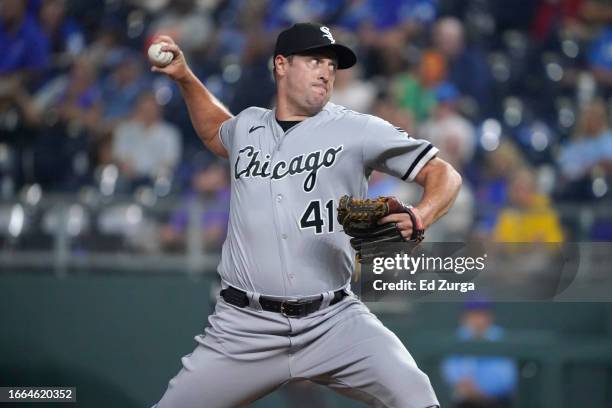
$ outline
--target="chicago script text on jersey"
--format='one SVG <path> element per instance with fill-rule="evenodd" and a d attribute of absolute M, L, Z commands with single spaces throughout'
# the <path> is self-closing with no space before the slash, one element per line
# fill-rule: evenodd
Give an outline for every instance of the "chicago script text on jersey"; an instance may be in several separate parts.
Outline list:
<path fill-rule="evenodd" d="M 275 180 L 279 180 L 286 177 L 306 173 L 308 174 L 304 181 L 303 187 L 306 192 L 312 191 L 315 185 L 318 171 L 322 168 L 329 168 L 334 164 L 338 155 L 343 149 L 343 145 L 335 147 L 331 147 L 324 152 L 320 150 L 309 153 L 296 156 L 287 161 L 282 160 L 277 162 L 272 165 L 269 154 L 262 155 L 261 150 L 256 150 L 254 146 L 249 145 L 239 150 L 234 166 L 234 175 L 235 179 L 248 178 L 252 177 L 269 178 Z"/>

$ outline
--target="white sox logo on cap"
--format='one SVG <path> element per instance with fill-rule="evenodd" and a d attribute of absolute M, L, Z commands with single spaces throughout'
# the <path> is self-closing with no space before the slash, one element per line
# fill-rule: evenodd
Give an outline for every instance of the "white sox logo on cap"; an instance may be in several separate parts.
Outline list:
<path fill-rule="evenodd" d="M 323 37 L 325 37 L 329 39 L 332 44 L 335 44 L 335 40 L 332 35 L 329 28 L 325 26 L 323 26 L 319 29 L 324 33 Z"/>

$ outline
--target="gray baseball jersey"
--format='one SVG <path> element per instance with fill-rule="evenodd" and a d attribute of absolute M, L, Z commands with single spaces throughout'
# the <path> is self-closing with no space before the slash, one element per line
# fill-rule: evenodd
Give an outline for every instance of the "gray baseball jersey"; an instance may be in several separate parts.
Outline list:
<path fill-rule="evenodd" d="M 269 296 L 300 297 L 316 295 L 348 285 L 353 267 L 354 254 L 336 219 L 337 200 L 344 194 L 365 197 L 367 193 L 367 179 L 373 168 L 410 182 L 439 150 L 426 141 L 412 138 L 406 132 L 375 116 L 358 113 L 329 102 L 320 113 L 299 123 L 285 133 L 275 119 L 275 111 L 252 107 L 221 125 L 220 137 L 229 154 L 232 190 L 227 238 L 223 246 L 219 274 L 226 283 L 245 290 Z"/>
<path fill-rule="evenodd" d="M 430 382 L 398 338 L 390 331 L 355 297 L 349 296 L 329 307 L 333 290 L 346 287 L 350 279 L 354 256 L 347 237 L 335 220 L 337 199 L 344 194 L 366 197 L 368 175 L 374 168 L 411 181 L 438 150 L 427 142 L 409 137 L 405 132 L 374 116 L 360 114 L 330 103 L 321 112 L 284 132 L 276 121 L 274 111 L 251 107 L 223 124 L 219 135 L 230 157 L 232 188 L 228 235 L 223 247 L 219 272 L 225 283 L 258 295 L 288 297 L 323 296 L 320 310 L 301 318 L 292 318 L 257 308 L 258 300 L 250 297 L 249 307 L 240 308 L 219 299 L 204 336 L 196 336 L 197 348 L 182 359 L 183 367 L 171 381 L 156 408 L 224 408 L 245 406 L 291 380 L 306 379 L 322 384 L 372 407 L 423 408 L 439 405 Z"/>

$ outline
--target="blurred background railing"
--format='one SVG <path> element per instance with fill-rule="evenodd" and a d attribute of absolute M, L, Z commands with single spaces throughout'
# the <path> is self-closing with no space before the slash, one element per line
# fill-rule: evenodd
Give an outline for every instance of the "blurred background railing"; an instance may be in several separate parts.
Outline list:
<path fill-rule="evenodd" d="M 0 268 L 23 269 L 63 275 L 72 270 L 85 270 L 95 272 L 118 270 L 127 272 L 199 274 L 216 270 L 226 230 L 229 209 L 227 201 L 195 196 L 181 197 L 174 196 L 156 197 L 152 189 L 144 187 L 134 195 L 105 196 L 92 189 L 85 189 L 78 194 L 69 193 L 42 195 L 39 185 L 30 185 L 14 200 L 0 200 Z M 553 208 L 564 236 L 573 242 L 589 242 L 595 231 L 612 224 L 612 214 L 605 202 L 598 205 L 563 204 Z M 455 242 L 470 239 L 487 239 L 487 235 L 482 236 L 478 221 L 497 217 L 500 208 L 482 203 L 470 219 L 464 219 L 465 213 L 451 213 L 434 229 L 433 238 L 428 238 L 425 242 Z M 462 224 L 460 231 L 454 226 L 458 223 Z"/>
<path fill-rule="evenodd" d="M 225 236 L 228 209 L 226 204 L 210 200 L 166 198 L 154 204 L 129 197 L 122 198 L 118 197 L 94 199 L 71 194 L 55 195 L 32 202 L 33 193 L 29 191 L 30 198 L 22 202 L 0 202 L 0 267 L 14 270 L 19 269 L 36 270 L 55 273 L 61 276 L 72 270 L 87 270 L 93 272 L 120 270 L 126 272 L 173 273 L 199 274 L 205 271 L 215 271 L 220 257 L 220 247 Z M 220 223 L 220 229 L 215 233 L 214 223 Z"/>

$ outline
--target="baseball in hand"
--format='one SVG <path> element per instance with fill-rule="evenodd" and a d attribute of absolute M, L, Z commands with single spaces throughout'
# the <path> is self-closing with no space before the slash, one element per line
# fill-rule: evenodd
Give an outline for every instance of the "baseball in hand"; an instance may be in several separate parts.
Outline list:
<path fill-rule="evenodd" d="M 163 42 L 152 44 L 148 49 L 148 56 L 150 61 L 154 66 L 162 68 L 168 65 L 172 62 L 173 58 L 172 52 L 168 51 L 162 51 L 162 47 L 169 44 Z"/>

